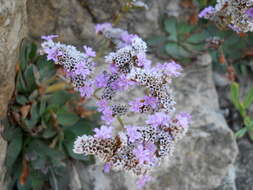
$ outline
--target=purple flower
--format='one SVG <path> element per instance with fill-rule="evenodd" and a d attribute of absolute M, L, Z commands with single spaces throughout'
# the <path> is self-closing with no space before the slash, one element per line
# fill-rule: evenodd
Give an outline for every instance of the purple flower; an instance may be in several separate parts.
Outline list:
<path fill-rule="evenodd" d="M 249 17 L 252 19 L 253 19 L 253 7 L 250 8 L 245 12 L 248 16 Z"/>
<path fill-rule="evenodd" d="M 230 24 L 227 26 L 232 29 L 234 31 L 238 33 L 242 32 L 240 31 L 242 30 L 238 27 L 234 25 Z"/>
<path fill-rule="evenodd" d="M 129 141 L 132 142 L 133 142 L 141 138 L 141 132 L 140 134 L 137 130 L 137 127 L 133 126 L 126 126 L 126 132 L 129 137 Z"/>
<path fill-rule="evenodd" d="M 137 53 L 138 66 L 143 67 L 148 69 L 148 67 L 149 69 L 151 65 L 151 61 L 146 58 L 146 54 L 144 53 L 139 53 L 138 55 Z"/>
<path fill-rule="evenodd" d="M 114 113 L 112 111 L 109 106 L 107 109 L 106 107 L 105 111 L 104 109 L 102 113 L 103 115 L 101 117 L 102 120 L 106 122 L 107 125 L 108 123 L 108 125 L 112 123 L 114 119 L 112 114 Z"/>
<path fill-rule="evenodd" d="M 157 102 L 158 102 L 157 98 L 150 96 L 145 96 L 142 98 L 137 98 L 133 101 L 129 102 L 130 108 L 131 111 L 136 112 L 140 112 L 140 109 L 144 106 L 149 106 L 154 109 L 157 107 Z"/>
<path fill-rule="evenodd" d="M 95 133 L 94 137 L 103 139 L 107 139 L 112 137 L 112 131 L 113 127 L 108 127 L 103 125 L 99 128 L 96 128 L 93 130 Z"/>
<path fill-rule="evenodd" d="M 103 170 L 105 173 L 109 173 L 112 166 L 110 163 L 105 163 L 103 169 Z"/>
<path fill-rule="evenodd" d="M 131 44 L 133 39 L 139 36 L 132 34 L 130 34 L 126 31 L 122 33 L 121 36 L 121 40 L 123 41 L 128 45 L 130 45 Z"/>
<path fill-rule="evenodd" d="M 50 35 L 46 36 L 41 36 L 42 39 L 48 41 L 49 41 L 55 38 L 59 37 L 59 35 Z"/>
<path fill-rule="evenodd" d="M 107 123 L 105 124 L 109 124 L 108 125 L 112 123 L 114 119 L 112 115 L 113 113 L 110 106 L 109 105 L 107 101 L 108 100 L 101 100 L 97 102 L 98 106 L 98 111 L 102 112 L 102 114 L 101 119 Z"/>
<path fill-rule="evenodd" d="M 148 96 L 144 96 L 144 100 L 143 104 L 148 106 L 148 105 L 152 107 L 154 110 L 157 106 L 158 101 L 156 97 Z"/>
<path fill-rule="evenodd" d="M 61 53 L 57 48 L 45 48 L 44 50 L 47 55 L 47 60 L 53 60 L 55 62 L 59 61 L 58 60 L 58 56 L 61 56 L 62 55 L 62 51 Z"/>
<path fill-rule="evenodd" d="M 135 82 L 128 79 L 127 78 L 125 75 L 120 75 L 120 77 L 115 81 L 111 84 L 112 88 L 116 90 L 123 90 L 127 88 L 132 85 L 136 84 Z"/>
<path fill-rule="evenodd" d="M 157 127 L 161 126 L 168 125 L 170 121 L 170 116 L 165 113 L 161 112 L 157 112 L 159 113 L 155 113 L 154 115 L 150 115 L 147 120 L 146 123 L 152 125 L 153 127 Z"/>
<path fill-rule="evenodd" d="M 101 24 L 97 24 L 95 28 L 96 33 L 98 34 L 98 33 L 103 31 L 103 30 L 112 28 L 112 24 L 110 23 L 103 23 Z"/>
<path fill-rule="evenodd" d="M 94 92 L 94 89 L 91 82 L 89 84 L 88 82 L 85 84 L 86 85 L 78 89 L 82 97 L 87 97 L 87 98 L 92 96 Z"/>
<path fill-rule="evenodd" d="M 170 61 L 172 62 L 167 62 L 163 64 L 164 73 L 168 75 L 176 77 L 180 75 L 182 70 L 182 67 L 174 61 Z"/>
<path fill-rule="evenodd" d="M 116 65 L 114 64 L 110 64 L 109 67 L 109 71 L 114 74 L 115 73 L 119 72 L 118 71 L 118 69 Z"/>
<path fill-rule="evenodd" d="M 86 63 L 84 62 L 82 62 L 76 65 L 76 67 L 75 74 L 79 75 L 83 75 L 85 77 L 90 74 L 90 70 L 86 67 Z"/>
<path fill-rule="evenodd" d="M 95 57 L 96 56 L 96 52 L 95 51 L 94 52 L 92 48 L 87 46 L 83 46 L 83 47 L 85 51 L 85 55 L 91 57 Z"/>
<path fill-rule="evenodd" d="M 157 148 L 155 144 L 153 143 L 149 143 L 145 145 L 145 148 L 152 154 L 154 154 L 156 152 Z"/>
<path fill-rule="evenodd" d="M 108 75 L 107 75 L 103 73 L 101 74 L 96 76 L 95 81 L 96 82 L 94 82 L 96 87 L 99 88 L 101 88 L 106 87 L 108 79 L 109 78 Z"/>
<path fill-rule="evenodd" d="M 145 175 L 141 177 L 136 181 L 138 182 L 136 182 L 138 189 L 142 189 L 145 185 L 146 183 L 152 180 L 151 176 Z"/>
<path fill-rule="evenodd" d="M 185 112 L 182 112 L 177 115 L 176 116 L 176 120 L 177 118 L 178 122 L 182 127 L 187 128 L 188 127 L 191 120 L 191 115 Z"/>
<path fill-rule="evenodd" d="M 139 164 L 145 164 L 146 162 L 149 163 L 150 161 L 150 151 L 144 148 L 145 147 L 141 144 L 139 144 L 133 151 L 133 153 L 137 158 L 139 160 Z"/>
<path fill-rule="evenodd" d="M 107 100 L 103 99 L 97 102 L 98 107 L 98 111 L 102 112 L 109 107 L 108 103 L 109 104 Z"/>
<path fill-rule="evenodd" d="M 144 99 L 140 98 L 137 98 L 133 101 L 129 102 L 130 108 L 131 111 L 136 112 L 140 112 L 140 108 L 143 107 L 144 103 L 140 101 Z"/>
<path fill-rule="evenodd" d="M 215 12 L 215 8 L 211 6 L 207 7 L 200 12 L 198 16 L 200 17 L 198 18 L 209 18 L 207 17 L 211 15 Z"/>

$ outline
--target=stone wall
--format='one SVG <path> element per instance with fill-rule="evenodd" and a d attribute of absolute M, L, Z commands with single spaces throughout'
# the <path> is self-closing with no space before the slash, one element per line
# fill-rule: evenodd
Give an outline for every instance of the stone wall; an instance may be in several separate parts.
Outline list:
<path fill-rule="evenodd" d="M 26 33 L 26 0 L 0 0 L 0 90 L 0 120 L 5 119 L 6 115 L 8 103 L 12 95 L 14 88 L 15 66 L 18 61 L 18 51 L 19 45 L 22 39 Z M 6 150 L 6 143 L 0 135 L 0 178 L 4 176 L 4 169 L 3 164 L 5 156 Z M 0 122 L 0 132 L 4 129 Z M 3 185 L 0 181 L 0 189 L 3 189 Z"/>

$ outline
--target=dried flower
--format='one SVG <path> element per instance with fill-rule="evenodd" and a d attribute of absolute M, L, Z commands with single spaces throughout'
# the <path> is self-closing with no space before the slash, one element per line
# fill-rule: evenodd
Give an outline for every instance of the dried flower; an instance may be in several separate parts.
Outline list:
<path fill-rule="evenodd" d="M 211 20 L 215 22 L 220 26 L 226 26 L 238 33 L 241 32 L 248 32 L 253 31 L 253 10 L 252 5 L 253 7 L 253 1 L 249 0 L 218 0 L 214 8 L 210 6 L 206 8 L 200 12 L 199 17 L 204 18 Z"/>
<path fill-rule="evenodd" d="M 140 177 L 136 184 L 140 188 L 151 179 L 147 174 L 165 158 L 171 156 L 175 148 L 175 144 L 186 134 L 191 118 L 189 114 L 182 112 L 178 114 L 173 114 L 175 110 L 175 103 L 170 86 L 173 77 L 178 77 L 181 73 L 182 67 L 173 61 L 162 64 L 158 64 L 153 68 L 150 60 L 146 56 L 147 45 L 141 38 L 136 35 L 130 34 L 126 31 L 112 27 L 110 23 L 105 23 L 96 25 L 96 33 L 100 33 L 112 40 L 116 44 L 117 50 L 108 54 L 105 58 L 105 62 L 109 64 L 109 69 L 99 74 L 94 73 L 96 68 L 92 58 L 97 55 L 90 47 L 84 46 L 85 53 L 78 51 L 75 47 L 59 43 L 55 43 L 52 39 L 57 36 L 42 37 L 47 41 L 42 43 L 43 49 L 48 58 L 59 64 L 63 67 L 75 89 L 79 91 L 82 97 L 95 97 L 97 100 L 98 111 L 101 112 L 101 118 L 104 124 L 99 128 L 94 129 L 94 135 L 85 135 L 78 137 L 75 142 L 73 151 L 78 154 L 93 155 L 105 162 L 104 169 L 106 173 L 112 170 L 125 170 Z M 114 97 L 120 92 L 124 92 L 128 89 L 133 87 L 146 89 L 146 95 L 143 97 L 138 97 L 129 102 L 127 105 L 114 103 Z M 126 126 L 119 118 L 123 115 L 127 117 L 129 112 L 143 114 L 146 120 L 145 126 Z M 113 131 L 112 124 L 115 118 L 119 119 L 122 129 L 120 132 Z M 99 92 L 99 96 L 95 93 Z"/>

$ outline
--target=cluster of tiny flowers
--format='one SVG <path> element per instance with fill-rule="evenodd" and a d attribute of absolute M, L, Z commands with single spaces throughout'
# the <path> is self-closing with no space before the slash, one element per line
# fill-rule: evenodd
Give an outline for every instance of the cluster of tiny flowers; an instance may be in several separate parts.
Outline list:
<path fill-rule="evenodd" d="M 215 22 L 220 26 L 226 26 L 238 33 L 243 32 L 252 32 L 253 30 L 253 1 L 251 0 L 217 0 L 217 5 L 216 3 L 215 7 L 210 6 L 206 8 L 199 13 L 199 17 L 211 20 Z"/>
<path fill-rule="evenodd" d="M 59 36 L 55 35 L 51 35 L 49 36 L 41 36 L 45 41 L 42 43 L 42 47 L 45 54 L 47 54 L 47 59 L 53 61 L 57 64 L 62 65 L 66 73 L 76 90 L 80 92 L 81 96 L 89 97 L 93 94 L 94 90 L 94 82 L 91 82 L 90 77 L 94 70 L 95 64 L 92 59 L 97 55 L 90 47 L 85 46 L 83 47 L 85 52 L 83 53 L 77 50 L 74 46 L 68 45 L 63 44 L 58 42 L 57 43 L 52 40 Z"/>
<path fill-rule="evenodd" d="M 163 159 L 171 156 L 177 142 L 186 134 L 191 118 L 189 114 L 183 112 L 175 115 L 175 101 L 170 86 L 173 78 L 178 77 L 181 73 L 182 67 L 173 61 L 167 62 L 163 64 L 159 63 L 152 67 L 151 62 L 146 56 L 147 47 L 146 43 L 138 36 L 118 28 L 113 28 L 110 23 L 96 25 L 96 33 L 101 34 L 113 41 L 116 46 L 116 51 L 110 53 L 105 57 L 105 61 L 108 65 L 108 69 L 100 73 L 96 74 L 93 59 L 97 54 L 90 48 L 84 45 L 84 53 L 78 51 L 75 47 L 54 42 L 53 39 L 55 35 L 42 37 L 45 41 L 42 44 L 43 50 L 48 59 L 63 66 L 74 87 L 85 97 L 95 97 L 97 101 L 98 110 L 101 114 L 101 118 L 104 124 L 99 128 L 95 128 L 93 136 L 84 135 L 77 138 L 75 142 L 73 151 L 78 154 L 93 155 L 105 162 L 104 171 L 109 173 L 110 169 L 127 171 L 139 177 L 136 185 L 140 188 L 151 180 L 150 173 L 155 166 L 158 166 Z M 132 88 L 141 88 L 146 92 L 145 96 L 134 98 L 125 104 L 115 104 L 116 99 L 115 96 L 120 92 L 124 92 Z M 120 117 L 129 117 L 128 113 L 132 113 L 139 114 L 144 117 L 146 122 L 141 126 L 126 126 Z M 113 128 L 114 119 L 118 119 L 122 130 L 117 132 Z M 95 94 L 100 90 L 100 95 Z"/>

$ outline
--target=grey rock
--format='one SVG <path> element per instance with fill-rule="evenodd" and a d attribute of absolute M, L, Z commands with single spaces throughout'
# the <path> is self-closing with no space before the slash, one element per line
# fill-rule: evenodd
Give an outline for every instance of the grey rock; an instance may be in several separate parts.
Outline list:
<path fill-rule="evenodd" d="M 26 32 L 26 0 L 0 0 L 0 90 L 0 121 L 6 117 L 8 102 L 10 99 L 14 89 L 15 66 L 18 60 L 18 48 L 20 43 Z M 4 187 L 2 179 L 4 175 L 5 170 L 3 165 L 5 157 L 7 144 L 4 140 L 0 135 L 0 190 L 4 189 Z M 3 128 L 0 122 L 0 134 Z"/>
<path fill-rule="evenodd" d="M 213 79 L 216 86 L 221 87 L 225 87 L 229 85 L 230 83 L 230 82 L 227 77 L 223 74 L 216 72 L 214 72 L 213 75 Z"/>
<path fill-rule="evenodd" d="M 236 163 L 237 168 L 236 173 L 236 184 L 237 190 L 252 190 L 253 188 L 253 154 L 252 143 L 250 142 L 246 139 L 239 141 L 238 145 L 240 153 L 238 159 Z"/>

